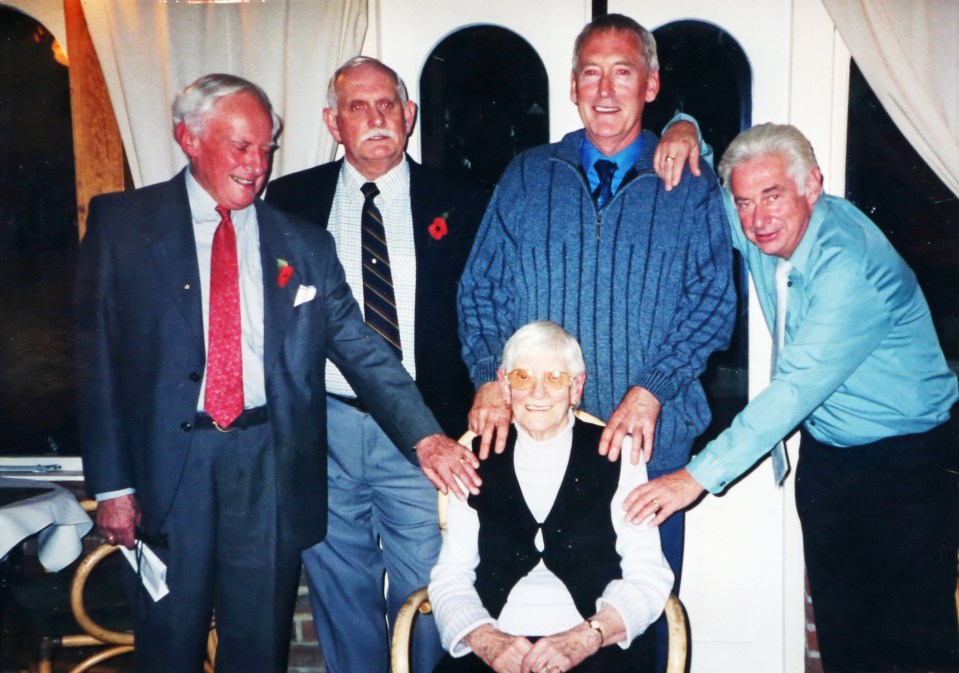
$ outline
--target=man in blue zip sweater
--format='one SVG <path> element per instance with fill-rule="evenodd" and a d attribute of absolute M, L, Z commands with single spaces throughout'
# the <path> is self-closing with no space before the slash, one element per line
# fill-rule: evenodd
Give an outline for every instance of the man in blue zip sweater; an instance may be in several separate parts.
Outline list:
<path fill-rule="evenodd" d="M 566 135 L 560 142 L 527 151 L 514 159 L 500 180 L 479 230 L 459 291 L 460 332 L 464 357 L 477 390 L 470 416 L 470 428 L 483 436 L 481 455 L 493 444 L 501 451 L 510 417 L 495 376 L 504 342 L 520 325 L 550 318 L 579 338 L 593 380 L 586 386 L 582 407 L 608 422 L 599 450 L 617 454 L 626 434 L 632 435 L 634 448 L 646 455 L 651 479 L 686 464 L 694 438 L 706 428 L 711 415 L 699 379 L 710 353 L 726 346 L 733 325 L 735 304 L 729 233 L 718 184 L 710 168 L 701 165 L 698 177 L 686 171 L 679 185 L 667 191 L 652 168 L 658 137 L 640 127 L 644 105 L 654 100 L 659 90 L 658 63 L 653 35 L 630 18 L 611 13 L 585 26 L 575 43 L 570 95 L 586 128 Z M 682 559 L 683 518 L 675 515 L 661 529 L 664 552 L 679 580 Z"/>

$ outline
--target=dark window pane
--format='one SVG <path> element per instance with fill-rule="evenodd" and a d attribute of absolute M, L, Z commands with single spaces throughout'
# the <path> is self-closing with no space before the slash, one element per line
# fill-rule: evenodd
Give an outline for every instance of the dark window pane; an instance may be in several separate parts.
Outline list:
<path fill-rule="evenodd" d="M 700 125 L 703 135 L 713 148 L 717 162 L 734 137 L 751 126 L 751 72 L 745 53 L 735 39 L 717 26 L 700 21 L 686 20 L 667 24 L 653 31 L 656 40 L 660 65 L 661 88 L 656 101 L 647 107 L 644 116 L 644 127 L 659 133 L 676 112 L 683 112 L 694 117 Z"/>
<path fill-rule="evenodd" d="M 643 126 L 658 134 L 677 111 L 694 116 L 699 124 L 704 138 L 712 145 L 717 163 L 733 137 L 751 125 L 751 71 L 744 51 L 730 35 L 713 24 L 689 20 L 669 23 L 653 31 L 659 56 L 661 87 L 657 100 L 644 110 Z M 727 351 L 713 355 L 702 378 L 714 420 L 693 447 L 698 450 L 725 429 L 748 401 L 748 274 L 737 252 L 733 263 L 738 299 L 738 314 L 731 345 Z"/>
<path fill-rule="evenodd" d="M 959 287 L 959 200 L 942 182 L 919 156 L 886 113 L 854 62 L 851 66 L 846 179 L 846 196 L 880 227 L 915 273 L 929 303 L 943 349 L 954 370 L 959 366 L 959 303 L 956 298 Z"/>
<path fill-rule="evenodd" d="M 65 453 L 77 455 L 75 423 L 75 379 L 70 301 L 77 240 L 76 211 L 68 75 L 62 54 L 50 33 L 33 19 L 15 10 L 0 7 L 0 288 L 0 448 L 0 455 L 46 454 L 55 446 Z"/>
<path fill-rule="evenodd" d="M 423 164 L 450 174 L 468 175 L 491 191 L 508 162 L 521 151 L 549 141 L 548 81 L 545 67 L 533 48 L 522 38 L 507 29 L 491 26 L 475 26 L 460 30 L 443 40 L 428 57 L 420 79 L 421 132 Z"/>

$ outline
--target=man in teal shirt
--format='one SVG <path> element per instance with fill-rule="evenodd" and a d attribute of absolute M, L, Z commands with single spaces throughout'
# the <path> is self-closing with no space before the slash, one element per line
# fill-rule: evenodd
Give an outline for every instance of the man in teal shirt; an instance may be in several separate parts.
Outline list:
<path fill-rule="evenodd" d="M 876 665 L 905 670 L 940 670 L 959 664 L 959 629 L 953 595 L 956 585 L 956 552 L 959 541 L 959 477 L 943 467 L 956 450 L 956 421 L 949 414 L 958 397 L 956 377 L 946 365 L 925 300 L 912 272 L 878 228 L 848 201 L 821 193 L 822 176 L 809 142 L 795 127 L 764 124 L 738 135 L 725 154 L 718 170 L 736 206 L 731 218 L 733 243 L 746 258 L 770 332 L 776 334 L 778 266 L 786 309 L 783 336 L 770 385 L 737 416 L 732 425 L 683 468 L 638 488 L 626 502 L 634 522 L 655 514 L 655 525 L 696 500 L 706 490 L 717 494 L 769 452 L 776 443 L 800 425 L 802 455 L 797 469 L 796 494 L 823 666 L 826 673 L 870 671 Z"/>

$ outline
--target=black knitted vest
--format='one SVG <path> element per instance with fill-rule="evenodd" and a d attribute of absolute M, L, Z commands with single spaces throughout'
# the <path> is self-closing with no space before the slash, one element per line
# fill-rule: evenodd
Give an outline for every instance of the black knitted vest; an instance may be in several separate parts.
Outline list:
<path fill-rule="evenodd" d="M 595 613 L 595 602 L 610 581 L 622 577 L 619 554 L 615 550 L 616 535 L 610 517 L 610 503 L 618 484 L 620 465 L 596 453 L 602 427 L 577 421 L 574 425 L 570 460 L 554 504 L 542 526 L 544 546 L 542 553 L 537 550 L 534 542 L 539 526 L 526 504 L 513 467 L 513 456 L 516 437 L 515 429 L 511 428 L 505 452 L 491 455 L 478 469 L 483 482 L 480 495 L 469 497 L 469 505 L 477 511 L 480 525 L 478 544 L 480 561 L 476 571 L 475 587 L 485 607 L 494 618 L 498 618 L 513 587 L 536 566 L 540 559 L 567 587 L 579 612 L 585 618 Z"/>

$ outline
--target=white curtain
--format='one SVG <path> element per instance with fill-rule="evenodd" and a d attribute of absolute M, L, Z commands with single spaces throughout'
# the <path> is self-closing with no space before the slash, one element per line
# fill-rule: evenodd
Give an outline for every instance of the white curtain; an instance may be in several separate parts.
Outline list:
<path fill-rule="evenodd" d="M 920 155 L 951 190 L 959 197 L 959 2 L 952 0 L 822 0 L 865 78 L 894 122 Z"/>
<path fill-rule="evenodd" d="M 336 147 L 322 120 L 328 78 L 340 63 L 359 53 L 367 27 L 367 0 L 263 0 L 256 2 L 176 2 L 161 0 L 82 0 L 83 9 L 106 80 L 136 187 L 167 180 L 187 162 L 173 139 L 170 106 L 177 91 L 204 74 L 218 72 L 240 75 L 262 86 L 285 123 L 271 176 L 275 177 L 333 159 Z"/>

